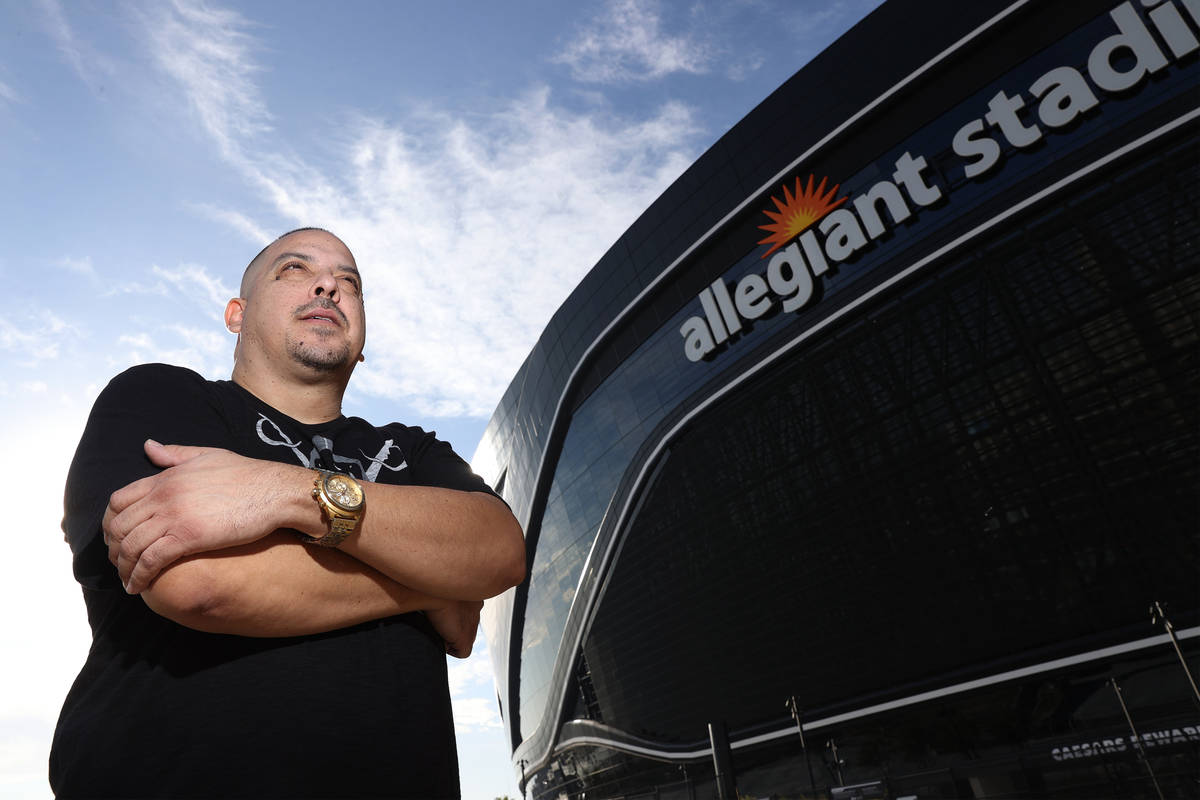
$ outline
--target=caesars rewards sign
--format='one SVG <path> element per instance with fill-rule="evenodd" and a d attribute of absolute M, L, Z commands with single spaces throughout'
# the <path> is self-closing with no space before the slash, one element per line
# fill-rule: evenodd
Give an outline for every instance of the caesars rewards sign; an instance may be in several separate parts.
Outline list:
<path fill-rule="evenodd" d="M 847 197 L 836 198 L 840 184 L 827 189 L 828 180 L 809 175 L 806 184 L 797 175 L 793 192 L 785 183 L 782 200 L 772 196 L 775 209 L 763 211 L 773 222 L 759 227 L 771 234 L 758 243 L 772 245 L 761 258 L 771 257 L 764 273 L 748 273 L 730 288 L 720 276 L 697 296 L 703 314 L 689 317 L 680 328 L 686 357 L 694 362 L 705 359 L 746 324 L 765 315 L 779 303 L 784 312 L 800 311 L 816 296 L 816 281 L 892 228 L 943 197 L 943 189 L 931 178 L 926 158 L 906 152 L 896 160 L 891 180 L 881 180 L 849 202 Z M 1086 75 L 1071 66 L 1059 66 L 1040 76 L 1027 88 L 1037 107 L 1027 109 L 1026 96 L 1000 91 L 989 100 L 986 113 L 965 123 L 952 138 L 952 151 L 962 159 L 966 178 L 983 176 L 1001 164 L 1001 139 L 1019 150 L 1040 142 L 1048 131 L 1064 128 L 1112 94 L 1140 90 L 1149 76 L 1166 68 L 1172 59 L 1179 59 L 1200 49 L 1196 31 L 1185 21 L 1200 28 L 1200 0 L 1141 0 L 1141 5 L 1150 7 L 1144 20 L 1133 2 L 1124 2 L 1108 13 L 1117 31 L 1096 44 L 1087 59 Z"/>

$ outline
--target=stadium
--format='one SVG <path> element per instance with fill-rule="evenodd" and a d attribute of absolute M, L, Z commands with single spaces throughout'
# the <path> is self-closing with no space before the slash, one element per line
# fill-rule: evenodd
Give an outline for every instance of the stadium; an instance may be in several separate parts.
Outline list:
<path fill-rule="evenodd" d="M 486 607 L 483 619 L 515 771 L 527 798 L 1194 798 L 1200 769 L 1200 479 L 1200 3 L 1193 0 L 1091 3 L 889 0 L 792 77 L 705 152 L 613 245 L 557 311 L 495 410 L 473 463 L 511 505 L 525 529 L 530 577 Z"/>

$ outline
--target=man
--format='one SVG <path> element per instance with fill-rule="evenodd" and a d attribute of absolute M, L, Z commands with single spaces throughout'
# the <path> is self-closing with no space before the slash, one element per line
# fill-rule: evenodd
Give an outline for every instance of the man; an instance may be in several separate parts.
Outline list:
<path fill-rule="evenodd" d="M 161 365 L 136 367 L 115 378 L 97 399 L 68 476 L 64 525 L 93 631 L 93 646 L 61 712 L 50 759 L 51 784 L 59 797 L 458 797 L 458 778 L 444 652 L 465 657 L 471 649 L 481 603 L 524 577 L 524 543 L 513 514 L 449 447 L 421 429 L 394 424 L 379 428 L 340 414 L 343 394 L 366 341 L 362 282 L 352 254 L 338 238 L 320 229 L 300 229 L 280 237 L 254 258 L 225 314 L 226 327 L 237 335 L 232 381 L 208 382 L 189 370 Z"/>

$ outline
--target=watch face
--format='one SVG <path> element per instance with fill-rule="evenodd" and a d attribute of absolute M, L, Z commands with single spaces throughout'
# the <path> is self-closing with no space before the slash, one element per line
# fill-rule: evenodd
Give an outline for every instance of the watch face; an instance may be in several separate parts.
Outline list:
<path fill-rule="evenodd" d="M 343 475 L 333 474 L 326 478 L 325 487 L 330 498 L 339 506 L 350 511 L 356 510 L 363 502 L 363 492 L 357 482 Z"/>

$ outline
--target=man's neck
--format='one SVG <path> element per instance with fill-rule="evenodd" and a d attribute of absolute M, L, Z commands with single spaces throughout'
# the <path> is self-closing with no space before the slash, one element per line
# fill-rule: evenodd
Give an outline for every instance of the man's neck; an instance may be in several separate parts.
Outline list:
<path fill-rule="evenodd" d="M 236 364 L 232 374 L 233 381 L 267 404 L 300 422 L 308 424 L 320 423 L 336 419 L 341 413 L 341 404 L 346 384 L 339 376 L 329 375 L 327 380 L 291 380 L 273 373 L 264 374 L 243 368 L 242 364 Z"/>

